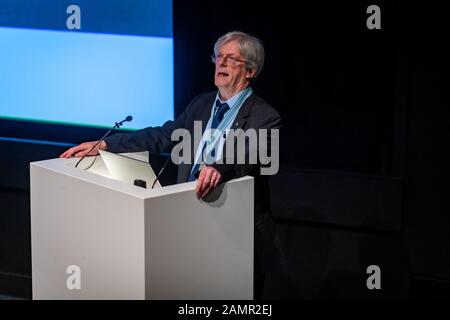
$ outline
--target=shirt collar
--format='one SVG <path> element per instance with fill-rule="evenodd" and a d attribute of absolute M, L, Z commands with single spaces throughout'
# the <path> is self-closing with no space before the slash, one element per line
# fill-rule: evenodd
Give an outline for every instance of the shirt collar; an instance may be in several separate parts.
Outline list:
<path fill-rule="evenodd" d="M 219 95 L 219 91 L 217 92 L 215 101 L 218 100 L 222 103 L 227 103 L 231 110 L 236 104 L 236 103 L 239 99 L 244 93 L 248 87 L 246 87 L 227 100 L 223 101 L 220 99 Z"/>

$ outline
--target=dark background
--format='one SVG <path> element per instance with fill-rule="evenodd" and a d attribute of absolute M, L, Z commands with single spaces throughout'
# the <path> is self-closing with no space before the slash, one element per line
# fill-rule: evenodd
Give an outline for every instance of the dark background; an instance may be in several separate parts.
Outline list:
<path fill-rule="evenodd" d="M 271 179 L 273 213 L 285 256 L 285 272 L 268 274 L 265 298 L 347 299 L 450 298 L 450 211 L 448 182 L 450 178 L 448 72 L 447 19 L 443 6 L 429 2 L 414 5 L 406 1 L 349 2 L 333 1 L 276 2 L 203 0 L 184 1 L 174 0 L 175 88 L 175 114 L 179 114 L 194 96 L 213 88 L 213 66 L 209 59 L 215 39 L 228 31 L 239 30 L 251 33 L 262 40 L 266 49 L 266 66 L 253 89 L 280 111 L 284 124 L 281 136 L 281 166 L 279 174 Z M 65 143 L 75 143 L 100 137 L 104 131 L 64 126 L 49 126 L 1 120 L 1 135 L 5 137 L 35 138 L 60 142 L 55 144 L 0 139 L 0 204 L 0 294 L 31 298 L 31 259 L 28 162 L 57 156 L 68 147 Z M 381 7 L 381 30 L 368 30 L 366 9 L 371 3 Z M 381 290 L 367 290 L 367 267 L 373 263 L 381 268 Z M 170 166 L 164 179 L 173 181 L 176 169 Z M 160 166 L 163 156 L 153 164 Z"/>

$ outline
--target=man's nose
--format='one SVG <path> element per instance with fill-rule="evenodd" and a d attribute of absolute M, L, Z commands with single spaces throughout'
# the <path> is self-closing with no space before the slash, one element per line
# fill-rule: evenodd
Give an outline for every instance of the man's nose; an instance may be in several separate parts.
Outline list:
<path fill-rule="evenodd" d="M 228 59 L 226 58 L 228 57 L 223 57 L 220 62 L 220 66 L 225 66 L 228 64 L 226 64 Z"/>

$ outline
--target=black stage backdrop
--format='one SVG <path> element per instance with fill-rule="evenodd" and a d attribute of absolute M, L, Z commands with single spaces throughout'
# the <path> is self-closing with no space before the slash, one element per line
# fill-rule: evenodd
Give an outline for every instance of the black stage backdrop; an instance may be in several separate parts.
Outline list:
<path fill-rule="evenodd" d="M 449 181 L 449 112 L 447 60 L 449 56 L 445 46 L 448 36 L 445 11 L 442 4 L 412 4 L 406 1 L 376 1 L 381 10 L 381 30 L 369 30 L 366 26 L 367 8 L 373 2 L 315 1 L 263 1 L 174 0 L 175 82 L 175 114 L 179 114 L 196 94 L 213 89 L 213 65 L 210 58 L 215 40 L 228 31 L 239 30 L 253 34 L 262 40 L 266 49 L 266 66 L 253 89 L 278 109 L 285 124 L 281 136 L 281 166 L 279 174 L 271 179 L 273 213 L 285 258 L 285 269 L 268 275 L 264 298 L 349 299 L 450 298 Z M 31 278 L 28 162 L 57 156 L 65 147 L 0 141 L 2 168 L 10 168 L 0 178 L 0 294 L 31 298 Z M 75 128 L 60 128 L 59 141 L 77 142 L 102 135 L 97 132 L 82 134 Z M 367 267 L 375 264 L 381 269 L 381 290 L 369 290 L 366 285 Z M 167 181 L 173 181 L 175 167 L 167 171 Z"/>

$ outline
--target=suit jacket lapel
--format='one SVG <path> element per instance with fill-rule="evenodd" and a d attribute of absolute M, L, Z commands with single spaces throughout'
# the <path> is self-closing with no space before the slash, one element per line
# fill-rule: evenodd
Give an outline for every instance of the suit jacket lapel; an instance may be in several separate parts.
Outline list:
<path fill-rule="evenodd" d="M 255 99 L 256 98 L 255 93 L 252 93 L 245 101 L 238 113 L 231 128 L 232 129 L 236 130 L 237 129 L 242 128 L 246 125 L 248 117 L 249 117 L 251 109 Z"/>
<path fill-rule="evenodd" d="M 217 94 L 213 94 L 210 99 L 208 99 L 204 106 L 201 107 L 201 111 L 198 116 L 198 118 L 194 121 L 201 121 L 201 136 L 204 132 L 207 124 L 211 115 L 211 109 L 215 100 Z M 197 152 L 197 148 L 195 148 L 195 142 L 200 143 L 202 136 L 199 137 L 195 137 L 194 132 L 194 127 L 193 127 L 191 132 L 191 164 L 189 167 L 189 174 L 192 167 L 193 163 L 194 165 L 195 157 Z M 200 140 L 199 141 L 195 141 L 194 137 L 195 138 L 199 138 Z"/>
<path fill-rule="evenodd" d="M 247 98 L 241 107 L 230 129 L 236 130 L 245 128 L 246 125 L 250 114 L 250 112 L 256 98 L 255 93 L 251 93 L 253 94 Z M 222 149 L 222 155 L 225 159 L 227 145 L 226 140 L 225 142 Z M 231 147 L 234 148 L 234 145 Z"/>

